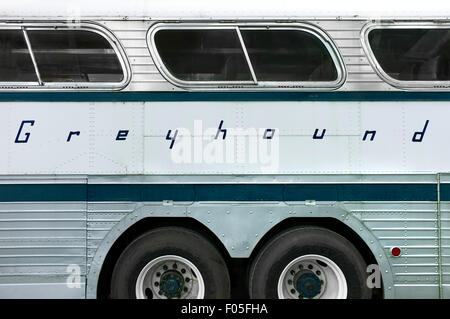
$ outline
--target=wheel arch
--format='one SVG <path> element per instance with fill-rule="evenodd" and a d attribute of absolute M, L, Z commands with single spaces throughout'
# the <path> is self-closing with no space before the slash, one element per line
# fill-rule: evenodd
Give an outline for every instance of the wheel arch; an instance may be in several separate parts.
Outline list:
<path fill-rule="evenodd" d="M 253 259 L 266 244 L 274 237 L 280 233 L 286 231 L 291 228 L 304 227 L 315 227 L 324 228 L 336 232 L 350 241 L 357 249 L 360 252 L 364 259 L 368 264 L 373 263 L 378 263 L 372 251 L 364 240 L 350 227 L 337 219 L 325 217 L 324 218 L 290 217 L 277 224 L 272 228 L 262 237 L 253 250 L 249 259 Z"/>
<path fill-rule="evenodd" d="M 227 264 L 232 261 L 232 247 L 216 235 L 213 227 L 197 215 L 186 215 L 179 212 L 170 214 L 167 206 L 164 214 L 154 215 L 142 206 L 126 216 L 112 228 L 102 241 L 92 259 L 90 270 L 87 277 L 86 298 L 97 298 L 102 291 L 105 277 L 108 273 L 108 267 L 112 267 L 111 262 L 120 255 L 120 251 L 127 242 L 141 233 L 160 226 L 177 226 L 189 228 L 199 232 L 213 243 L 220 251 Z M 382 277 L 384 298 L 394 298 L 394 291 L 391 267 L 385 251 L 376 238 L 364 225 L 360 220 L 338 207 L 329 207 L 325 213 L 320 213 L 310 217 L 308 213 L 293 217 L 288 215 L 280 216 L 276 222 L 265 230 L 252 246 L 247 257 L 251 260 L 268 240 L 280 232 L 292 227 L 305 226 L 316 226 L 329 229 L 342 235 L 353 243 L 362 252 L 364 259 L 370 262 L 376 261 L 380 268 Z M 169 217 L 161 217 L 166 215 L 172 215 Z"/>
<path fill-rule="evenodd" d="M 135 239 L 144 233 L 153 229 L 164 227 L 180 227 L 196 231 L 208 240 L 217 248 L 227 264 L 230 262 L 231 258 L 223 244 L 212 231 L 200 222 L 193 218 L 187 217 L 150 217 L 146 216 L 132 224 L 122 233 L 114 239 L 105 239 L 99 248 L 94 258 L 98 259 L 103 258 L 100 268 L 98 263 L 95 265 L 96 269 L 91 269 L 89 274 L 97 274 L 96 278 L 92 277 L 88 279 L 88 289 L 90 289 L 90 294 L 86 297 L 93 298 L 105 297 L 109 288 L 108 286 L 114 266 L 125 247 Z M 89 281 L 96 279 L 95 285 Z M 110 246 L 107 249 L 106 245 Z"/>
<path fill-rule="evenodd" d="M 342 236 L 351 242 L 360 253 L 368 265 L 373 264 L 378 264 L 381 274 L 383 298 L 394 298 L 395 292 L 393 284 L 393 279 L 391 265 L 384 249 L 379 243 L 374 235 L 364 226 L 360 220 L 350 215 L 346 215 L 344 221 L 334 217 L 289 217 L 279 222 L 264 234 L 254 248 L 249 258 L 251 262 L 269 241 L 279 234 L 290 229 L 298 227 L 316 227 L 330 230 Z"/>

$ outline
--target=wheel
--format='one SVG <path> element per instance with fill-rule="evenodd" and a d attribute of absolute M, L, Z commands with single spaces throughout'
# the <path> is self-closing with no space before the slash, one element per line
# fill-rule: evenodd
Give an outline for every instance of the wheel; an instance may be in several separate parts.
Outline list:
<path fill-rule="evenodd" d="M 367 265 L 359 252 L 347 239 L 336 233 L 329 230 L 320 228 L 298 227 L 284 232 L 268 242 L 261 250 L 252 263 L 249 273 L 249 291 L 251 298 L 310 299 L 334 299 L 357 298 L 363 299 L 371 297 L 371 291 L 366 284 L 367 275 L 366 271 Z"/>
<path fill-rule="evenodd" d="M 127 246 L 119 258 L 114 268 L 111 281 L 111 298 L 132 299 L 191 299 L 214 298 L 230 298 L 230 281 L 227 267 L 221 255 L 213 245 L 205 238 L 191 230 L 179 227 L 165 227 L 150 231 L 140 236 Z"/>

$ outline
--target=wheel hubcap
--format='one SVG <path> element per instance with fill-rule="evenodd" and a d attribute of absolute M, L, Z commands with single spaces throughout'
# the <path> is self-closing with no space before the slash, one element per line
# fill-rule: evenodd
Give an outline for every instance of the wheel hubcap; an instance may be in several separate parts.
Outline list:
<path fill-rule="evenodd" d="M 184 279 L 182 275 L 178 272 L 176 271 L 168 271 L 162 275 L 161 278 L 160 285 L 160 289 L 167 298 L 179 298 L 181 297 L 181 293 L 184 286 Z"/>
<path fill-rule="evenodd" d="M 320 293 L 322 285 L 320 280 L 315 274 L 308 272 L 300 275 L 296 281 L 296 286 L 295 284 L 296 289 L 300 296 L 303 296 L 307 298 L 313 298 Z"/>
<path fill-rule="evenodd" d="M 204 282 L 200 272 L 194 264 L 188 260 L 182 257 L 173 255 L 167 255 L 156 258 L 148 263 L 141 271 L 136 281 L 136 297 L 139 299 L 172 299 L 176 298 L 183 299 L 199 299 L 204 298 L 205 288 Z"/>
<path fill-rule="evenodd" d="M 278 282 L 278 297 L 282 299 L 342 299 L 347 298 L 347 285 L 345 277 L 341 269 L 330 259 L 324 256 L 318 255 L 304 255 L 293 260 L 285 267 L 280 276 Z"/>

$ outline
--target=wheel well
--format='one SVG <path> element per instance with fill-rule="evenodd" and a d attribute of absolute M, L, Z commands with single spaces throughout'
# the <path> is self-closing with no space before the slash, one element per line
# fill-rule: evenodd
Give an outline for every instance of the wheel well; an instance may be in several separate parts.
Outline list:
<path fill-rule="evenodd" d="M 142 234 L 153 229 L 166 226 L 175 227 L 182 227 L 196 231 L 209 240 L 219 250 L 228 266 L 233 262 L 225 247 L 212 231 L 195 219 L 186 217 L 176 218 L 147 217 L 139 221 L 130 227 L 118 238 L 110 249 L 104 260 L 100 273 L 97 288 L 97 298 L 106 298 L 109 296 L 110 280 L 115 265 L 120 255 L 123 251 L 131 242 Z"/>
<path fill-rule="evenodd" d="M 356 247 L 361 254 L 367 264 L 377 264 L 376 259 L 370 249 L 360 236 L 352 229 L 350 227 L 338 220 L 333 218 L 299 218 L 291 217 L 280 222 L 264 235 L 253 250 L 250 259 L 253 259 L 263 246 L 276 235 L 289 228 L 305 226 L 316 226 L 325 228 L 335 232 L 346 238 L 348 240 Z"/>
<path fill-rule="evenodd" d="M 268 232 L 264 235 L 253 250 L 251 256 L 245 259 L 231 258 L 224 245 L 212 231 L 200 222 L 192 218 L 167 218 L 149 217 L 141 220 L 129 228 L 117 239 L 109 251 L 104 261 L 100 274 L 97 289 L 97 298 L 107 298 L 109 294 L 110 279 L 112 275 L 113 269 L 120 255 L 129 243 L 142 234 L 152 229 L 166 226 L 187 228 L 198 232 L 212 242 L 222 255 L 230 271 L 230 277 L 232 282 L 232 286 L 242 288 L 240 292 L 232 292 L 232 298 L 248 298 L 247 291 L 245 288 L 245 280 L 242 280 L 242 269 L 248 267 L 249 263 L 269 240 L 284 230 L 295 227 L 306 226 L 319 226 L 334 231 L 349 240 L 359 251 L 367 264 L 377 264 L 375 257 L 367 245 L 355 231 L 340 221 L 333 218 L 289 218 L 284 220 L 275 226 Z M 382 289 L 377 289 L 377 294 L 382 296 Z"/>
<path fill-rule="evenodd" d="M 313 226 L 325 228 L 339 234 L 351 242 L 361 254 L 365 262 L 369 265 L 374 264 L 378 264 L 375 257 L 369 247 L 359 235 L 351 228 L 342 222 L 334 218 L 300 218 L 292 217 L 282 221 L 275 226 L 264 235 L 253 250 L 249 260 L 251 262 L 265 245 L 269 241 L 278 234 L 288 229 L 296 227 Z M 372 299 L 383 299 L 383 284 L 381 281 L 381 288 L 374 289 Z"/>

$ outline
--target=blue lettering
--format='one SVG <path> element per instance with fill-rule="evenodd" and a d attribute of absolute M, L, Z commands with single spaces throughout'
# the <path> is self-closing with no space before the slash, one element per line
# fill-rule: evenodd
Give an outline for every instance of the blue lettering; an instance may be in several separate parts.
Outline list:
<path fill-rule="evenodd" d="M 25 136 L 25 138 L 24 139 L 20 139 L 23 127 L 26 124 L 30 124 L 30 126 L 34 126 L 35 122 L 34 120 L 26 120 L 22 121 L 17 134 L 15 141 L 15 143 L 27 143 L 29 139 L 30 135 L 30 133 L 28 132 L 24 134 Z"/>
<path fill-rule="evenodd" d="M 221 139 L 225 139 L 226 137 L 227 130 L 226 129 L 222 129 L 222 126 L 224 122 L 222 119 L 221 121 L 218 128 L 215 138 L 216 139 L 218 139 L 219 134 L 222 133 L 223 133 L 223 138 Z"/>
<path fill-rule="evenodd" d="M 266 129 L 263 136 L 263 139 L 272 139 L 275 133 L 275 129 Z"/>
<path fill-rule="evenodd" d="M 371 141 L 373 141 L 376 134 L 376 131 L 370 131 L 366 130 L 364 135 L 363 140 L 364 141 L 366 140 L 368 135 L 370 134 L 371 135 L 370 140 Z"/>
<path fill-rule="evenodd" d="M 412 142 L 422 142 L 424 136 L 428 125 L 429 124 L 429 120 L 426 120 L 425 125 L 422 131 L 416 132 L 414 134 L 412 140 Z"/>
<path fill-rule="evenodd" d="M 116 140 L 118 141 L 122 141 L 126 140 L 127 136 L 128 136 L 129 130 L 120 130 L 117 135 Z"/>
<path fill-rule="evenodd" d="M 325 135 L 326 129 L 323 129 L 321 134 L 320 136 L 318 135 L 319 129 L 316 129 L 313 136 L 313 139 L 323 139 Z"/>
<path fill-rule="evenodd" d="M 70 142 L 72 135 L 76 135 L 78 136 L 80 135 L 80 131 L 70 131 L 67 139 L 67 142 Z"/>
<path fill-rule="evenodd" d="M 173 130 L 168 130 L 168 132 L 166 136 L 166 140 L 170 140 L 171 142 L 170 147 L 168 148 L 172 149 L 174 145 L 178 132 L 178 130 L 175 130 L 173 137 L 170 137 L 170 135 L 172 131 Z"/>

